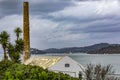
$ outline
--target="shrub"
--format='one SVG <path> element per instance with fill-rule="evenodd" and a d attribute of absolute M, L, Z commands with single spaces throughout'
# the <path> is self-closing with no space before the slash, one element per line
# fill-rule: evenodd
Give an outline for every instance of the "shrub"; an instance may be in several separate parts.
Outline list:
<path fill-rule="evenodd" d="M 15 64 L 11 61 L 7 60 L 4 60 L 0 61 L 0 79 L 3 79 L 5 75 L 5 71 L 13 64 Z"/>
<path fill-rule="evenodd" d="M 14 64 L 8 68 L 5 72 L 5 76 L 4 79 L 6 80 L 10 80 L 8 79 L 13 80 L 27 80 L 25 79 L 32 80 L 79 80 L 79 79 L 71 77 L 67 75 L 60 73 L 56 73 L 49 71 L 46 69 L 41 68 L 37 66 L 34 66 L 21 64 L 15 63 L 17 64 Z"/>
<path fill-rule="evenodd" d="M 116 78 L 118 77 L 112 76 L 110 75 L 115 73 L 114 72 L 114 70 L 113 72 L 112 67 L 111 65 L 103 66 L 99 65 L 101 64 L 96 65 L 88 64 L 86 70 L 85 69 L 85 74 L 86 80 L 120 80 L 120 79 Z"/>

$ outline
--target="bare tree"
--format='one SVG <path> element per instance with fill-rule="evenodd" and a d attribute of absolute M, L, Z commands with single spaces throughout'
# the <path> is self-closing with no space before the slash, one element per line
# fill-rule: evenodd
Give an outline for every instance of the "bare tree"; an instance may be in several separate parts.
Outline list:
<path fill-rule="evenodd" d="M 101 64 L 96 65 L 88 64 L 86 70 L 85 69 L 85 74 L 86 80 L 120 80 L 120 79 L 116 77 L 113 75 L 111 74 L 114 74 L 114 70 L 113 72 L 112 67 L 111 65 L 103 66 L 99 65 Z"/>

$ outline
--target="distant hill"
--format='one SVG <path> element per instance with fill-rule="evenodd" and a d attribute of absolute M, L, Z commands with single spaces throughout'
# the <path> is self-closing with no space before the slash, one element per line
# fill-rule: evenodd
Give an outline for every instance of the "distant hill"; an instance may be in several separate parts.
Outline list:
<path fill-rule="evenodd" d="M 30 51 L 31 54 L 45 54 L 47 53 L 41 50 L 39 50 L 35 48 L 31 48 Z"/>
<path fill-rule="evenodd" d="M 120 54 L 120 45 L 110 45 L 110 46 L 103 48 L 102 48 L 98 50 L 89 51 L 88 54 Z"/>
<path fill-rule="evenodd" d="M 80 53 L 85 53 L 95 50 L 100 50 L 98 49 L 104 48 L 110 46 L 110 44 L 106 43 L 99 43 L 101 44 L 90 45 L 92 46 L 80 47 L 71 47 L 58 49 L 54 48 L 43 50 L 44 52 L 49 53 L 67 53 L 72 52 L 73 53 L 77 53 L 82 52 Z"/>
<path fill-rule="evenodd" d="M 108 53 L 106 54 L 120 53 L 120 44 L 114 44 L 102 43 L 98 43 L 100 44 L 95 44 L 90 46 L 80 47 L 70 47 L 58 49 L 56 48 L 52 48 L 44 50 L 40 50 L 33 48 L 31 48 L 31 53 L 34 54 L 39 54 L 54 53 L 62 53 L 60 54 L 67 53 L 71 53 L 69 52 L 76 53 L 81 53 L 96 54 L 103 54 Z"/>

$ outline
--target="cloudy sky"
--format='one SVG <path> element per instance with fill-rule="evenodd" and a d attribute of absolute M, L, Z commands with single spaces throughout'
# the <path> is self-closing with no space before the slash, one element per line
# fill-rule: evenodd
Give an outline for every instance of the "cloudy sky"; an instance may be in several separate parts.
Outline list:
<path fill-rule="evenodd" d="M 72 47 L 85 46 L 97 43 L 105 42 L 110 43 L 120 43 L 120 1 L 118 0 L 27 0 L 29 1 L 30 11 L 30 25 L 31 43 L 31 47 L 40 49 L 55 48 Z M 13 31 L 15 27 L 23 27 L 23 10 L 23 1 L 25 0 L 0 0 L 0 32 L 4 30 L 8 31 L 11 36 L 11 41 L 14 41 L 14 35 Z"/>

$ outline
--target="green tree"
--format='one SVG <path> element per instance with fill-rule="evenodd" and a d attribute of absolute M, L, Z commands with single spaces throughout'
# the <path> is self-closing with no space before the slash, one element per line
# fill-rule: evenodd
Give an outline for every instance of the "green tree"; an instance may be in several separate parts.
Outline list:
<path fill-rule="evenodd" d="M 9 42 L 9 34 L 5 31 L 4 31 L 0 33 L 0 43 L 2 46 L 4 53 L 4 60 L 8 59 L 7 54 L 7 46 Z"/>
<path fill-rule="evenodd" d="M 9 43 L 8 48 L 8 53 L 11 60 L 16 63 L 20 63 L 20 54 L 22 53 L 24 44 L 23 41 L 22 37 L 21 39 L 20 36 L 21 32 L 22 34 L 22 30 L 20 28 L 16 28 L 14 31 L 16 35 L 15 45 L 14 45 L 11 43 Z"/>
<path fill-rule="evenodd" d="M 10 43 L 9 42 L 8 49 L 8 53 L 11 60 L 16 63 L 20 63 L 20 55 L 19 51 L 16 51 L 16 49 L 14 45 Z"/>
<path fill-rule="evenodd" d="M 8 53 L 10 58 L 14 63 L 15 59 L 14 61 L 14 56 L 15 48 L 13 44 L 9 43 L 8 46 Z"/>
<path fill-rule="evenodd" d="M 15 48 L 17 52 L 22 53 L 22 52 L 24 48 L 24 43 L 22 38 L 20 38 L 14 42 L 17 44 L 15 44 Z"/>
<path fill-rule="evenodd" d="M 14 31 L 16 35 L 16 37 L 15 44 L 16 42 L 15 47 L 17 52 L 19 52 L 23 51 L 23 49 L 24 43 L 22 38 L 20 38 L 20 33 L 21 35 L 22 31 L 18 26 Z"/>
<path fill-rule="evenodd" d="M 17 39 L 18 40 L 20 36 L 20 35 L 22 32 L 22 31 L 18 26 L 14 31 L 16 35 Z"/>

